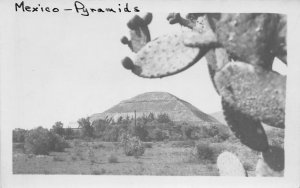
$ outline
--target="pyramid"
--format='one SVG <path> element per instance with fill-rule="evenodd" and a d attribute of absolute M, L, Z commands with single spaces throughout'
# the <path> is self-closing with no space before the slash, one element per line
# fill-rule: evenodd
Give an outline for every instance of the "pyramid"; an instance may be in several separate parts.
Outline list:
<path fill-rule="evenodd" d="M 130 99 L 122 101 L 118 104 L 107 110 L 102 113 L 95 114 L 89 117 L 91 122 L 92 122 L 98 119 L 112 118 L 116 120 L 120 117 L 126 118 L 128 116 L 133 118 L 136 110 L 136 117 L 140 117 L 152 113 L 156 116 L 163 113 L 167 114 L 172 121 L 177 122 L 192 122 L 203 125 L 217 124 L 221 124 L 217 120 L 201 111 L 197 108 L 191 104 L 169 93 L 165 92 L 148 92 L 136 96 Z"/>

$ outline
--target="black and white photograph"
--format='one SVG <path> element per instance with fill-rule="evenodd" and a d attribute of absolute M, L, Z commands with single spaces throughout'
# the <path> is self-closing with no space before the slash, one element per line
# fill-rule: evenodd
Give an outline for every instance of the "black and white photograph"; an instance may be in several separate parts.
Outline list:
<path fill-rule="evenodd" d="M 297 1 L 266 1 L 262 3 L 255 1 L 213 1 L 174 1 L 158 2 L 85 0 L 79 1 L 22 0 L 1 3 L 3 7 L 0 29 L 1 95 L 1 187 L 51 187 L 112 186 L 138 187 L 143 186 L 189 187 L 204 186 L 248 186 L 279 187 L 283 185 L 290 187 L 300 187 L 300 167 L 299 116 L 300 107 L 299 92 L 300 67 L 298 50 L 300 15 L 297 11 L 300 5 Z"/>

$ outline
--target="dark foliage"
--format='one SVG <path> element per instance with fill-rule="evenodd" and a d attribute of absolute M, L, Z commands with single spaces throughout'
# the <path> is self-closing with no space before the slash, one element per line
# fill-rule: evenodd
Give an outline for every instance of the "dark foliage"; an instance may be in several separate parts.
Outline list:
<path fill-rule="evenodd" d="M 13 142 L 25 142 L 25 136 L 27 132 L 27 130 L 18 128 L 16 129 L 14 129 L 13 132 Z"/>

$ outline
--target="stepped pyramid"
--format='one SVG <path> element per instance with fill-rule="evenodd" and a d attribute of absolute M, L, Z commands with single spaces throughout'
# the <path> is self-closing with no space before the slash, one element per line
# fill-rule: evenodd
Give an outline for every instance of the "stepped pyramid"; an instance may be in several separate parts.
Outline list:
<path fill-rule="evenodd" d="M 221 124 L 217 120 L 201 111 L 189 103 L 185 101 L 180 99 L 173 95 L 169 93 L 163 92 L 147 92 L 149 93 L 144 93 L 127 100 L 125 100 L 116 105 L 102 113 L 95 114 L 90 117 L 90 121 L 92 122 L 98 119 L 105 119 L 105 117 L 112 118 L 116 120 L 121 116 L 125 118 L 128 116 L 130 117 L 134 117 L 134 111 L 136 111 L 136 116 L 138 117 L 152 113 L 156 115 L 163 113 L 168 114 L 171 120 L 177 122 L 192 122 L 203 125 L 217 124 Z"/>

